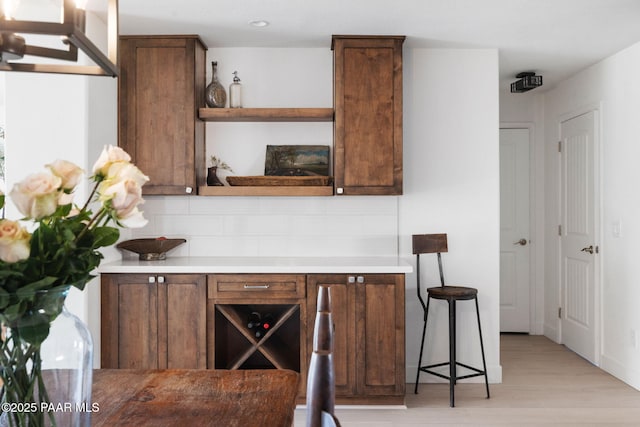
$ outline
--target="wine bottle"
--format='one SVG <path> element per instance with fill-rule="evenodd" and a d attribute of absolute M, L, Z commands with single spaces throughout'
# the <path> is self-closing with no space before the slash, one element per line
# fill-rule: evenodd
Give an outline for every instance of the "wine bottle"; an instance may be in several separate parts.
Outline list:
<path fill-rule="evenodd" d="M 264 336 L 265 332 L 265 330 L 263 329 L 261 324 L 259 324 L 255 329 L 255 337 L 257 338 L 261 338 Z"/>
<path fill-rule="evenodd" d="M 261 316 L 259 312 L 255 311 L 251 312 L 249 316 L 247 325 L 248 329 L 251 329 L 256 328 L 261 326 Z"/>
<path fill-rule="evenodd" d="M 265 331 L 270 329 L 273 325 L 274 321 L 273 322 L 273 317 L 271 314 L 267 314 L 262 318 L 261 325 L 262 329 L 266 330 Z"/>

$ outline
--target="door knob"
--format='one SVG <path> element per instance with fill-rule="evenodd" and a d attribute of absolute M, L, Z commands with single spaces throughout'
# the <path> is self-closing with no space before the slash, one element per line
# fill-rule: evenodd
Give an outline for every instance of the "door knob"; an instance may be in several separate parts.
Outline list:
<path fill-rule="evenodd" d="M 586 252 L 590 254 L 592 254 L 594 253 L 594 249 L 593 245 L 588 246 L 590 247 L 585 247 L 581 249 L 582 252 Z"/>
<path fill-rule="evenodd" d="M 527 244 L 527 240 L 524 238 L 522 238 L 516 242 L 514 242 L 514 245 L 518 245 L 525 246 Z"/>

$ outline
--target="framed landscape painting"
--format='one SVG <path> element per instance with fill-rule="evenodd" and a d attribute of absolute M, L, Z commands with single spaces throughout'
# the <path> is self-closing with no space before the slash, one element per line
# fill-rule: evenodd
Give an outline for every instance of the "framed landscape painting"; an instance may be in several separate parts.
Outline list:
<path fill-rule="evenodd" d="M 314 175 L 329 176 L 329 145 L 267 145 L 265 163 L 265 176 L 312 176 Z"/>

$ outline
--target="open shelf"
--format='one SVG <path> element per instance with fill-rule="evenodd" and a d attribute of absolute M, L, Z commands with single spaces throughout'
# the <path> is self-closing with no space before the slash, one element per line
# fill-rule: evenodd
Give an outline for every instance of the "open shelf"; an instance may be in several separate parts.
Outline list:
<path fill-rule="evenodd" d="M 300 372 L 300 306 L 296 304 L 271 304 L 231 305 L 216 304 L 216 318 L 215 369 L 290 369 Z M 255 338 L 254 330 L 247 328 L 247 320 L 251 311 L 257 311 L 261 313 L 270 313 L 275 319 L 273 326 L 260 338 Z"/>
<path fill-rule="evenodd" d="M 333 108 L 199 108 L 199 120 L 208 121 L 231 122 L 332 122 L 334 115 Z"/>
<path fill-rule="evenodd" d="M 201 196 L 333 196 L 333 186 L 200 186 L 197 193 Z"/>
<path fill-rule="evenodd" d="M 334 108 L 199 108 L 199 119 L 203 121 L 216 122 L 334 122 Z M 204 196 L 333 196 L 333 186 L 200 186 L 197 195 Z"/>

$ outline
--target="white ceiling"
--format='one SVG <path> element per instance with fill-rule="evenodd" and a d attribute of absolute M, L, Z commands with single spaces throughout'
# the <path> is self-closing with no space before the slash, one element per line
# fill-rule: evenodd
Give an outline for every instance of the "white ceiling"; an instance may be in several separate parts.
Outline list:
<path fill-rule="evenodd" d="M 329 47 L 332 34 L 358 34 L 407 35 L 405 47 L 450 48 L 498 48 L 500 61 L 500 84 L 502 89 L 508 88 L 518 72 L 532 70 L 544 76 L 544 86 L 537 91 L 547 90 L 559 81 L 596 62 L 640 41 L 640 0 L 178 0 L 120 0 L 120 34 L 199 34 L 209 47 Z M 256 19 L 268 20 L 270 25 L 263 28 L 251 27 L 248 22 Z"/>

